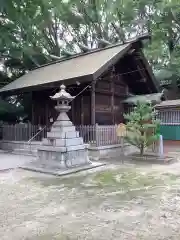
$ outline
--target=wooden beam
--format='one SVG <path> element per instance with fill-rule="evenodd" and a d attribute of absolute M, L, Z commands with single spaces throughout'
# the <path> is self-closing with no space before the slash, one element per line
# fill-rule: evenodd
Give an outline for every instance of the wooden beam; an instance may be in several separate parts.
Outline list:
<path fill-rule="evenodd" d="M 72 119 L 71 120 L 73 123 L 74 125 L 75 121 L 75 106 L 74 101 L 75 101 L 74 99 L 71 103 Z"/>
<path fill-rule="evenodd" d="M 103 95 L 110 96 L 111 96 L 111 92 L 108 90 L 104 90 L 96 89 L 96 91 L 95 92 Z M 122 93 L 118 94 L 114 92 L 114 96 L 122 98 L 127 97 L 127 89 L 125 93 Z"/>
<path fill-rule="evenodd" d="M 111 91 L 110 89 L 111 93 L 111 109 L 112 119 L 112 123 L 113 125 L 115 121 L 114 106 L 114 91 L 115 93 L 114 86 L 114 81 L 112 80 L 114 80 L 113 76 L 113 72 L 111 75 L 111 78 L 110 81 L 111 79 L 110 86 Z"/>
<path fill-rule="evenodd" d="M 46 113 L 45 120 L 46 126 L 50 125 L 49 124 L 49 108 L 47 100 L 45 103 L 45 115 Z"/>
<path fill-rule="evenodd" d="M 94 80 L 92 81 L 91 94 L 91 124 L 94 125 L 96 124 L 95 113 L 95 87 L 96 81 Z"/>
<path fill-rule="evenodd" d="M 35 121 L 34 114 L 34 102 L 32 100 L 32 109 L 31 107 L 32 113 L 31 118 L 31 122 L 34 126 L 35 123 L 33 122 Z"/>
<path fill-rule="evenodd" d="M 81 107 L 80 105 L 81 111 L 81 125 L 84 125 L 84 106 L 83 95 L 81 95 Z"/>
<path fill-rule="evenodd" d="M 149 78 L 147 70 L 146 70 L 144 65 L 141 59 L 141 53 L 139 52 L 133 52 L 135 53 L 131 56 L 133 56 L 133 60 L 134 64 L 135 65 L 137 69 L 139 74 L 140 74 L 141 79 L 138 80 L 139 82 L 147 84 L 146 85 L 146 87 L 149 93 L 153 92 L 152 91 L 152 87 L 151 89 L 148 79 L 149 81 Z"/>
<path fill-rule="evenodd" d="M 157 81 L 153 73 L 153 71 L 149 63 L 148 62 L 148 61 L 145 56 L 142 50 L 140 48 L 139 50 L 139 54 L 141 61 L 142 59 L 142 64 L 144 65 L 147 72 L 148 72 L 149 76 L 151 79 L 154 86 L 156 92 L 158 92 L 160 88 L 159 82 Z"/>
<path fill-rule="evenodd" d="M 35 100 L 36 102 L 34 92 L 31 93 L 32 101 L 32 111 L 31 122 L 34 126 L 36 123 L 36 112 L 35 109 L 36 111 L 35 106 Z"/>

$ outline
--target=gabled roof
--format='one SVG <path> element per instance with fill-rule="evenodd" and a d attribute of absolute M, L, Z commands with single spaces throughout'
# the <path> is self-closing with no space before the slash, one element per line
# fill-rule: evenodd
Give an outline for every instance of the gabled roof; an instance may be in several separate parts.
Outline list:
<path fill-rule="evenodd" d="M 161 93 L 146 94 L 144 95 L 137 95 L 129 97 L 123 101 L 123 103 L 134 104 L 135 104 L 139 101 L 140 102 L 155 103 L 160 103 L 162 100 L 162 98 L 164 94 L 163 92 Z"/>
<path fill-rule="evenodd" d="M 77 54 L 67 58 L 42 66 L 31 71 L 12 82 L 0 89 L 0 93 L 9 92 L 14 91 L 12 92 L 25 91 L 33 88 L 35 89 L 43 87 L 56 87 L 64 82 L 66 85 L 73 84 L 77 81 L 81 82 L 86 81 L 91 81 L 99 77 L 110 67 L 117 63 L 130 49 L 134 49 L 134 43 L 140 43 L 139 46 L 142 46 L 142 40 L 140 36 L 138 38 L 130 41 L 124 44 L 118 44 L 109 46 L 105 48 L 97 49 L 91 51 L 86 53 Z M 145 67 L 151 79 L 151 84 L 154 92 L 158 89 L 156 80 L 148 63 L 146 59 L 144 61 Z"/>
<path fill-rule="evenodd" d="M 104 71 L 106 69 L 118 60 L 126 52 L 131 48 L 131 43 L 126 43 L 128 44 L 112 46 L 107 48 L 101 49 L 84 54 L 74 56 L 67 59 L 61 60 L 41 67 L 31 71 L 12 82 L 1 89 L 0 88 L 0 92 L 3 92 L 15 90 L 28 88 L 46 84 L 51 84 L 56 82 L 72 80 L 81 78 L 86 77 L 87 81 L 89 76 L 91 79 L 95 79 L 101 75 Z"/>
<path fill-rule="evenodd" d="M 180 105 L 180 99 L 175 99 L 177 100 L 171 100 L 163 101 L 159 104 L 158 104 L 154 107 L 159 108 L 168 108 L 179 107 Z"/>

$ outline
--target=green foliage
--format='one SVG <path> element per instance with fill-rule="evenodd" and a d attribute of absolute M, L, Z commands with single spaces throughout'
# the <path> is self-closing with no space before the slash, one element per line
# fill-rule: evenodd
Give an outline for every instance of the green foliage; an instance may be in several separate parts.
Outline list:
<path fill-rule="evenodd" d="M 155 113 L 152 106 L 150 104 L 146 103 L 137 102 L 137 105 L 131 113 L 124 116 L 127 121 L 127 134 L 126 138 L 129 143 L 139 148 L 141 156 L 142 155 L 143 155 L 146 148 L 152 145 L 154 141 L 157 141 L 159 137 L 158 131 L 159 125 L 159 121 L 155 120 Z"/>
<path fill-rule="evenodd" d="M 21 106 L 17 106 L 17 105 L 12 103 L 7 100 L 4 100 L 0 99 L 0 121 L 6 122 L 10 122 L 13 123 L 18 122 L 20 117 L 23 117 L 24 113 L 24 108 Z"/>
<path fill-rule="evenodd" d="M 0 30 L 1 34 L 0 41 L 0 60 L 7 61 L 7 68 L 17 77 L 25 72 L 25 71 L 56 59 L 62 55 L 65 50 L 76 52 L 84 51 L 82 45 L 89 48 L 100 47 L 104 45 L 99 39 L 103 39 L 112 43 L 123 42 L 130 38 L 144 33 L 148 33 L 152 35 L 152 40 L 150 45 L 146 46 L 145 53 L 155 69 L 165 68 L 178 75 L 180 74 L 180 16 L 179 12 L 180 6 L 179 0 L 120 0 L 70 0 L 66 1 L 60 0 L 14 0 L 8 1 L 2 0 L 0 6 Z"/>

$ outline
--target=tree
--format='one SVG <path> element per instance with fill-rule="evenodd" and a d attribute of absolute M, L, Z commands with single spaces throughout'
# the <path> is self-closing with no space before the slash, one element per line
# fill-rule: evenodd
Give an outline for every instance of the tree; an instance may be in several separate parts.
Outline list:
<path fill-rule="evenodd" d="M 91 48 L 104 46 L 108 43 L 124 42 L 129 38 L 148 32 L 152 35 L 152 47 L 147 48 L 147 55 L 150 61 L 155 65 L 168 65 L 176 69 L 175 64 L 179 54 L 176 54 L 179 47 L 180 33 L 179 0 L 117 0 L 113 1 L 107 0 L 70 0 L 66 1 L 60 0 L 16 0 L 6 1 L 1 1 L 0 24 L 1 35 L 0 42 L 0 52 L 3 57 L 14 58 L 23 61 L 28 70 L 30 63 L 37 66 L 67 54 L 68 51 L 75 52 L 86 51 Z"/>
<path fill-rule="evenodd" d="M 143 154 L 144 156 L 144 153 L 145 149 L 153 144 L 153 142 L 158 140 L 159 134 L 158 136 L 159 121 L 155 120 L 155 113 L 152 106 L 150 104 L 137 102 L 137 104 L 133 111 L 129 114 L 127 114 L 124 116 L 127 121 L 127 134 L 126 138 L 129 143 L 139 148 L 141 157 Z"/>
<path fill-rule="evenodd" d="M 5 0 L 1 0 L 0 9 L 0 61 L 4 64 L 8 71 L 13 73 L 11 80 L 38 66 L 78 52 L 85 52 L 90 49 L 105 46 L 109 43 L 115 43 L 119 42 L 123 43 L 128 39 L 146 33 L 152 34 L 152 40 L 150 45 L 146 47 L 145 53 L 149 61 L 155 69 L 167 69 L 175 75 L 180 76 L 180 16 L 179 12 L 180 6 L 179 0 L 77 0 L 70 0 L 66 1 L 62 0 L 13 0 L 9 1 Z"/>

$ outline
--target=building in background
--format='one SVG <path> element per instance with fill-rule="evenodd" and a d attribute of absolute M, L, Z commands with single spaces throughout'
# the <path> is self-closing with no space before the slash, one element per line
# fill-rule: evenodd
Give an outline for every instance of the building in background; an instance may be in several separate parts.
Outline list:
<path fill-rule="evenodd" d="M 110 45 L 101 49 L 92 50 L 88 52 L 67 57 L 55 62 L 42 66 L 31 71 L 4 87 L 0 91 L 1 96 L 31 93 L 32 101 L 32 116 L 30 120 L 33 125 L 49 125 L 56 119 L 57 113 L 54 108 L 54 103 L 50 98 L 59 88 L 62 83 L 66 85 L 67 91 L 72 95 L 77 96 L 72 103 L 72 109 L 69 115 L 75 125 L 93 125 L 97 123 L 101 125 L 109 125 L 119 123 L 124 121 L 123 114 L 132 106 L 130 97 L 140 95 L 145 98 L 148 96 L 155 99 L 160 99 L 159 88 L 159 84 L 154 76 L 150 66 L 142 51 L 143 45 L 141 37 L 124 44 Z"/>

